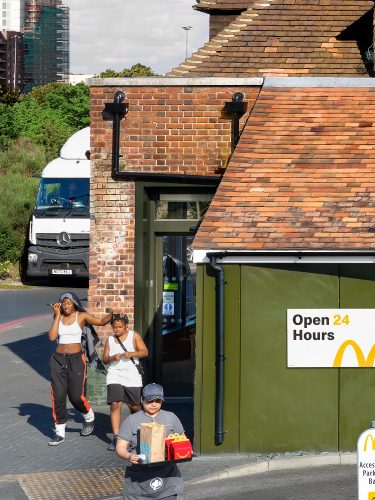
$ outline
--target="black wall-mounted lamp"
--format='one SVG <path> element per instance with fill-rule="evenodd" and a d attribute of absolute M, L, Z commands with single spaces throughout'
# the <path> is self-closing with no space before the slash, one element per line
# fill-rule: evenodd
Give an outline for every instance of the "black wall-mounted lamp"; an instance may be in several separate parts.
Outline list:
<path fill-rule="evenodd" d="M 113 117 L 113 125 L 112 148 L 112 178 L 116 180 L 120 172 L 119 167 L 119 162 L 120 156 L 119 152 L 120 132 L 120 120 L 125 116 L 128 111 L 129 103 L 123 103 L 125 97 L 125 93 L 121 91 L 117 91 L 114 95 L 114 99 L 112 103 L 105 103 L 104 113 Z"/>
<path fill-rule="evenodd" d="M 231 115 L 232 119 L 232 150 L 236 147 L 240 137 L 239 127 L 239 123 L 240 119 L 246 111 L 247 107 L 247 103 L 244 102 L 244 94 L 241 92 L 235 92 L 232 97 L 232 101 L 228 102 L 225 102 L 225 106 L 224 108 L 227 113 Z"/>

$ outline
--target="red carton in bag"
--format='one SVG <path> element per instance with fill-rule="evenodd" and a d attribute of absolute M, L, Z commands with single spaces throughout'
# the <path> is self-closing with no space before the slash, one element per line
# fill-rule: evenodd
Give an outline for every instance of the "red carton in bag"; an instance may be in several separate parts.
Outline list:
<path fill-rule="evenodd" d="M 166 452 L 167 460 L 178 460 L 187 459 L 192 457 L 192 446 L 188 438 L 184 436 L 178 434 L 168 435 L 165 442 L 166 444 Z"/>
<path fill-rule="evenodd" d="M 168 461 L 173 460 L 173 451 L 171 445 L 172 441 L 177 437 L 180 437 L 180 435 L 176 433 L 174 434 L 169 434 L 165 441 L 165 450 L 166 460 Z"/>

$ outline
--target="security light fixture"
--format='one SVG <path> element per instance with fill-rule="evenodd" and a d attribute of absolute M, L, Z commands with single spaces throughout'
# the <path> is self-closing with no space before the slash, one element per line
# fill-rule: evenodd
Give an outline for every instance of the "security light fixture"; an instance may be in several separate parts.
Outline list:
<path fill-rule="evenodd" d="M 120 120 L 125 116 L 128 110 L 128 104 L 123 102 L 125 98 L 125 93 L 122 91 L 117 91 L 114 95 L 114 99 L 112 103 L 105 103 L 104 113 L 108 116 L 108 115 L 113 117 L 113 126 L 112 149 L 112 177 L 115 178 L 118 176 L 119 170 L 119 157 L 120 159 L 119 150 L 120 124 Z"/>
<path fill-rule="evenodd" d="M 238 142 L 240 137 L 239 128 L 239 121 L 241 117 L 246 111 L 248 105 L 244 101 L 245 95 L 241 92 L 234 93 L 230 102 L 225 102 L 224 108 L 227 113 L 231 115 L 233 127 L 232 128 L 232 149 L 234 149 Z"/>

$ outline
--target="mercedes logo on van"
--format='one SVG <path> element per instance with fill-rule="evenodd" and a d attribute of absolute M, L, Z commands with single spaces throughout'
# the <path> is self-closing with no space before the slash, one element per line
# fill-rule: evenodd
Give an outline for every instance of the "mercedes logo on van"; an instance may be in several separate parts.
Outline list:
<path fill-rule="evenodd" d="M 71 237 L 69 233 L 65 232 L 62 232 L 58 234 L 56 240 L 58 245 L 63 247 L 67 247 L 71 242 Z"/>

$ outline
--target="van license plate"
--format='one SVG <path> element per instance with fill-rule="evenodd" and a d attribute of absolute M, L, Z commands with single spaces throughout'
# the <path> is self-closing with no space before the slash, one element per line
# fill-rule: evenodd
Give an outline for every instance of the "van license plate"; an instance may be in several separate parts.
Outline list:
<path fill-rule="evenodd" d="M 70 269 L 52 269 L 51 273 L 57 275 L 72 275 L 73 271 Z"/>

